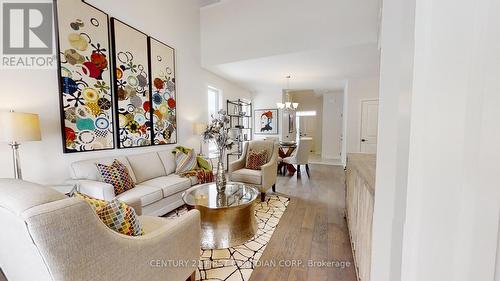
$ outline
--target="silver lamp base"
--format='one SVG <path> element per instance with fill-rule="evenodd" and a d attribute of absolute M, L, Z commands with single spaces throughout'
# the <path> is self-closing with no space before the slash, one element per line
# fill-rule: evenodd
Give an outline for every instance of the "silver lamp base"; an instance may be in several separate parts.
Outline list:
<path fill-rule="evenodd" d="M 8 144 L 11 146 L 12 150 L 13 163 L 14 171 L 14 178 L 22 180 L 22 174 L 20 164 L 19 152 L 19 148 L 20 144 L 18 142 L 14 141 Z"/>

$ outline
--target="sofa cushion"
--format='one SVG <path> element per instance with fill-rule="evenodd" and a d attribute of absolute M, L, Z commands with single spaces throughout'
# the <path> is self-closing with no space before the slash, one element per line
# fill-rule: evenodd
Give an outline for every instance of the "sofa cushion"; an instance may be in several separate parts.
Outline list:
<path fill-rule="evenodd" d="M 166 176 L 166 173 L 161 160 L 157 153 L 147 153 L 135 155 L 127 156 L 127 158 L 133 170 L 136 177 L 137 183 L 141 183 L 143 182 L 157 177 Z"/>
<path fill-rule="evenodd" d="M 152 216 L 142 216 L 139 218 L 142 224 L 144 232 L 150 234 L 155 231 L 161 228 L 170 223 L 171 223 L 168 219 L 160 217 Z"/>
<path fill-rule="evenodd" d="M 167 197 L 171 195 L 185 190 L 191 187 L 191 180 L 188 178 L 181 177 L 175 174 L 171 174 L 171 175 L 160 177 L 153 179 L 147 181 L 142 184 L 158 188 L 161 188 L 163 191 L 163 197 Z"/>
<path fill-rule="evenodd" d="M 256 170 L 248 169 L 243 169 L 237 170 L 233 172 L 230 174 L 231 181 L 247 183 L 259 185 L 262 183 L 262 174 L 261 170 Z"/>
<path fill-rule="evenodd" d="M 162 162 L 165 169 L 166 174 L 169 175 L 174 173 L 176 168 L 175 160 L 175 156 L 172 152 L 172 150 L 162 150 L 164 151 L 159 151 L 157 152 Z"/>
<path fill-rule="evenodd" d="M 163 193 L 161 189 L 156 187 L 144 185 L 145 184 L 139 184 L 134 188 L 123 193 L 117 196 L 116 198 L 127 203 L 128 202 L 135 200 L 139 198 L 143 207 L 158 201 L 163 198 Z"/>
<path fill-rule="evenodd" d="M 111 166 L 101 164 L 97 164 L 97 167 L 100 173 L 101 181 L 109 184 L 113 185 L 114 189 L 116 195 L 120 194 L 135 187 L 135 185 L 130 175 L 127 167 L 123 164 L 117 160 L 114 160 Z"/>
<path fill-rule="evenodd" d="M 71 173 L 73 179 L 85 179 L 97 181 L 100 181 L 100 174 L 97 168 L 96 164 L 111 165 L 115 159 L 119 161 L 126 166 L 128 170 L 130 175 L 134 182 L 137 182 L 134 172 L 127 158 L 122 156 L 112 157 L 93 159 L 75 162 L 71 164 Z"/>

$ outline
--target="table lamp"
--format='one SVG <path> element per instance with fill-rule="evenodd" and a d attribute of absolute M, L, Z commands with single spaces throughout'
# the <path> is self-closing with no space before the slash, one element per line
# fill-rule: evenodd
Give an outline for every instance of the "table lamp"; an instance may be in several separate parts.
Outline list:
<path fill-rule="evenodd" d="M 194 134 L 200 137 L 200 149 L 199 151 L 200 155 L 203 155 L 203 140 L 201 137 L 201 136 L 207 128 L 207 124 L 203 123 L 195 123 L 193 126 L 193 128 Z"/>
<path fill-rule="evenodd" d="M 17 179 L 22 179 L 22 175 L 19 156 L 19 150 L 20 142 L 27 141 L 37 141 L 41 140 L 41 136 L 39 122 L 39 118 L 37 114 L 26 113 L 22 113 L 10 111 L 11 112 L 0 112 L 0 142 L 6 142 L 11 146 L 12 150 L 14 170 L 14 177 Z"/>

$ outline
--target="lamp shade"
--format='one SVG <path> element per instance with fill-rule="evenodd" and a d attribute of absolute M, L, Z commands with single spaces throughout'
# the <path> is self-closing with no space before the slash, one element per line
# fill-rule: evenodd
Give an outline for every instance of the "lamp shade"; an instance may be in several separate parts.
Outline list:
<path fill-rule="evenodd" d="M 41 136 L 39 122 L 39 118 L 37 114 L 26 113 L 12 112 L 0 112 L 0 142 L 27 141 L 37 141 L 41 140 Z"/>
<path fill-rule="evenodd" d="M 195 123 L 193 126 L 193 130 L 195 135 L 201 135 L 206 129 L 207 125 L 204 123 Z"/>

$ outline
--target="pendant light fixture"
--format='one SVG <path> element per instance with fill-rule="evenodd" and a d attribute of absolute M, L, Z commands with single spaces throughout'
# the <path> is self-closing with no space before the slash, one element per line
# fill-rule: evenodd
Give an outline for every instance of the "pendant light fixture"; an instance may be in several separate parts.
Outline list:
<path fill-rule="evenodd" d="M 299 104 L 300 103 L 293 102 L 291 101 L 290 96 L 290 80 L 291 76 L 289 75 L 288 74 L 285 78 L 287 79 L 287 87 L 285 90 L 286 99 L 285 103 L 282 103 L 280 102 L 276 104 L 278 109 L 291 110 L 295 110 L 298 108 Z"/>

